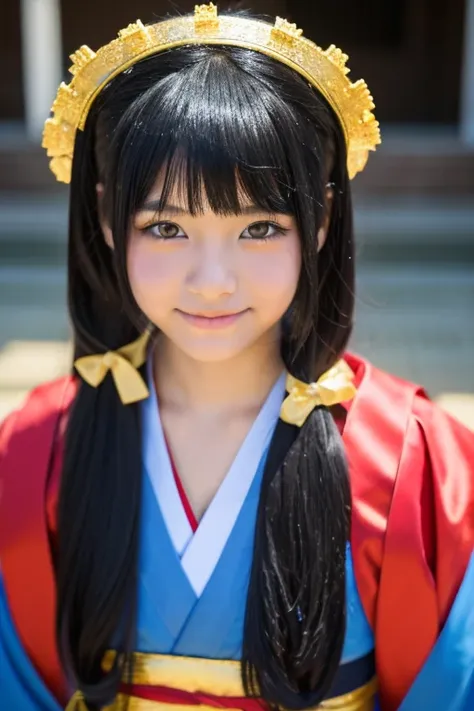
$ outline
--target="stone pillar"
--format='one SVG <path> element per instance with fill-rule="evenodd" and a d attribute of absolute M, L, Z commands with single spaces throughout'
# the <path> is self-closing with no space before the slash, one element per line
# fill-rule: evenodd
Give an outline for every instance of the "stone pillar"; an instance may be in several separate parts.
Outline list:
<path fill-rule="evenodd" d="M 474 147 L 474 0 L 465 0 L 464 46 L 462 74 L 461 115 L 460 128 L 461 136 L 464 143 Z"/>
<path fill-rule="evenodd" d="M 49 114 L 57 89 L 62 77 L 62 46 L 60 12 L 60 0 L 21 0 L 22 49 L 23 63 L 23 79 L 26 126 L 28 137 L 35 142 L 40 140 L 44 123 Z"/>

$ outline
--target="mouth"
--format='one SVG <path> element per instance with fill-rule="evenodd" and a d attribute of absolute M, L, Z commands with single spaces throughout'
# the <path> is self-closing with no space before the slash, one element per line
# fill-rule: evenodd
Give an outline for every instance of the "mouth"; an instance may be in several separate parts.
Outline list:
<path fill-rule="evenodd" d="M 237 322 L 246 313 L 251 309 L 245 309 L 241 311 L 232 313 L 219 311 L 213 312 L 206 312 L 190 313 L 177 309 L 177 311 L 187 322 L 196 327 L 202 329 L 213 330 L 228 327 Z"/>

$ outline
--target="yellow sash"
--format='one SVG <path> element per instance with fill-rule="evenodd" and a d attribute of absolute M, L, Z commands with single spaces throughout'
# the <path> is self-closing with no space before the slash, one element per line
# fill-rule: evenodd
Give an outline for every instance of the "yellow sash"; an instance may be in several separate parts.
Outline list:
<path fill-rule="evenodd" d="M 198 693 L 220 697 L 229 697 L 236 698 L 245 696 L 240 673 L 240 662 L 232 660 L 222 660 L 166 655 L 135 653 L 132 683 L 138 685 L 165 687 L 190 693 Z M 317 708 L 326 711 L 372 711 L 375 707 L 375 696 L 377 689 L 377 681 L 375 678 L 367 684 L 349 693 L 325 701 Z M 131 696 L 128 701 L 127 711 L 216 711 L 216 707 L 205 705 L 189 705 L 152 701 Z M 81 711 L 85 708 L 80 699 L 80 694 L 75 693 L 65 711 Z M 123 695 L 119 695 L 115 703 L 107 707 L 107 711 L 118 711 L 125 700 Z M 114 653 L 110 652 L 104 660 L 104 668 L 110 668 Z"/>

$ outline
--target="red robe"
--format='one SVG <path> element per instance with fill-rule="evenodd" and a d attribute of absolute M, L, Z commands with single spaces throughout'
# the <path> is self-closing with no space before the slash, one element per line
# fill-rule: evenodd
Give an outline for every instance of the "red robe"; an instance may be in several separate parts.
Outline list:
<path fill-rule="evenodd" d="M 361 358 L 348 353 L 345 358 L 356 374 L 357 394 L 353 402 L 344 404 L 342 416 L 337 419 L 343 438 L 349 463 L 353 503 L 351 543 L 358 589 L 374 633 L 381 702 L 384 711 L 396 711 L 436 642 L 461 583 L 474 546 L 474 435 L 431 403 L 419 387 L 382 372 Z M 29 656 L 49 688 L 62 701 L 66 700 L 65 684 L 55 645 L 55 587 L 50 545 L 55 533 L 55 512 L 62 460 L 63 435 L 67 413 L 78 387 L 74 377 L 69 376 L 37 388 L 20 411 L 9 416 L 0 429 L 0 551 L 2 573 L 16 629 Z"/>

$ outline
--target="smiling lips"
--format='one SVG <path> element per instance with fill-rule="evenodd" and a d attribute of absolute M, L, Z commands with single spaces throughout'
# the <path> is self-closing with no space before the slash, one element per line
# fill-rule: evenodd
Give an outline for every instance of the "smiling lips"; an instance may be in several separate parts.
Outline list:
<path fill-rule="evenodd" d="M 205 313 L 193 314 L 182 311 L 178 309 L 178 313 L 189 323 L 197 328 L 211 330 L 215 330 L 227 327 L 232 325 L 250 309 L 246 309 L 239 312 L 229 313 L 219 312 L 204 314 Z"/>

